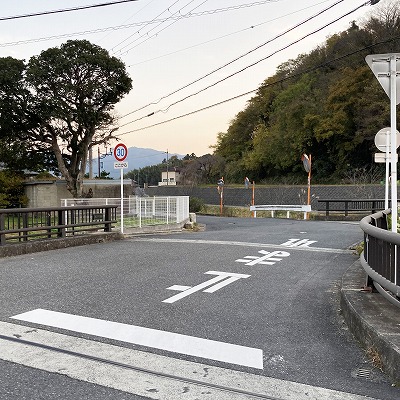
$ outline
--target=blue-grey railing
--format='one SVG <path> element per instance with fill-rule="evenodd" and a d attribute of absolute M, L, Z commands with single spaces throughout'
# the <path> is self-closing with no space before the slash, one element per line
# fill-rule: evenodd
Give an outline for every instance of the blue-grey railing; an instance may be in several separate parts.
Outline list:
<path fill-rule="evenodd" d="M 366 272 L 368 277 L 367 286 L 372 285 L 388 300 L 400 308 L 400 261 L 399 263 L 400 254 L 399 250 L 400 246 L 400 234 L 388 230 L 388 216 L 391 210 L 384 210 L 363 218 L 359 224 L 364 233 L 364 250 L 360 258 L 361 263 Z"/>
<path fill-rule="evenodd" d="M 106 232 L 111 232 L 112 226 L 117 220 L 117 206 L 113 205 L 88 206 L 82 205 L 81 206 L 67 207 L 35 208 L 0 209 L 0 245 L 22 242 L 38 239 L 48 239 L 61 238 L 102 230 Z"/>
<path fill-rule="evenodd" d="M 366 213 L 368 212 L 375 213 L 379 210 L 383 210 L 385 207 L 385 199 L 318 199 L 318 203 L 317 207 L 318 211 L 324 211 L 326 216 L 330 216 L 330 212 L 344 212 L 345 216 L 348 216 L 349 213 L 359 213 L 361 212 Z M 389 205 L 390 208 L 390 202 Z"/>

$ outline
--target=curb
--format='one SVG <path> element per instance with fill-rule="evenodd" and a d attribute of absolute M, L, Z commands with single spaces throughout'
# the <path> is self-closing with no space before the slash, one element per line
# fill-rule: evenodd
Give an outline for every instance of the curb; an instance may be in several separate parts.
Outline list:
<path fill-rule="evenodd" d="M 71 237 L 47 240 L 39 240 L 5 245 L 0 247 L 0 258 L 4 257 L 8 257 L 58 249 L 79 246 L 88 245 L 98 243 L 103 243 L 119 240 L 137 235 L 149 234 L 166 233 L 181 232 L 184 228 L 186 222 L 176 224 L 145 226 L 141 228 L 127 228 L 123 234 L 119 231 L 103 233 L 105 232 L 98 232 L 87 235 L 75 236 Z"/>
<path fill-rule="evenodd" d="M 99 232 L 88 235 L 75 236 L 71 237 L 47 240 L 38 240 L 5 245 L 0 247 L 0 258 L 5 257 L 9 257 L 34 253 L 39 252 L 59 249 L 78 246 L 121 240 L 123 238 L 120 232 L 111 232 L 103 233 Z"/>
<path fill-rule="evenodd" d="M 365 284 L 366 278 L 366 274 L 358 259 L 346 272 L 342 278 L 342 285 L 340 293 L 340 303 L 343 316 L 350 331 L 361 344 L 364 349 L 373 356 L 376 366 L 389 375 L 392 380 L 396 383 L 400 383 L 400 309 L 386 300 L 378 292 L 366 292 L 361 289 Z"/>

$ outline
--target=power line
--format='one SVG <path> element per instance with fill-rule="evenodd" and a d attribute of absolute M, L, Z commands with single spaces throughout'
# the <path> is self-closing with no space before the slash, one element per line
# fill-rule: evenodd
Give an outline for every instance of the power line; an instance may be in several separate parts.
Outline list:
<path fill-rule="evenodd" d="M 163 24 L 164 22 L 159 24 L 155 27 L 153 27 L 150 31 L 146 32 L 147 38 L 138 44 L 125 51 L 124 54 L 128 53 L 129 51 L 150 39 L 156 36 L 161 32 L 177 22 L 183 18 L 180 16 L 176 19 L 175 19 L 168 25 L 151 36 L 149 36 L 149 33 L 155 29 Z M 195 1 L 196 0 L 190 0 L 187 4 L 173 14 L 172 15 L 173 18 L 176 14 L 180 14 L 181 11 Z M 141 36 L 128 44 L 122 47 L 119 51 L 121 54 L 122 52 L 121 50 L 129 46 L 138 40 L 139 40 L 145 36 L 146 35 L 141 35 Z M 203 2 L 192 9 L 188 14 L 190 15 L 191 12 L 199 7 L 208 1 L 209 0 L 204 0 Z"/>
<path fill-rule="evenodd" d="M 123 23 L 125 23 L 132 19 L 135 16 L 140 13 L 143 9 L 147 8 L 150 4 L 154 2 L 156 0 L 151 0 L 138 10 L 132 15 L 128 18 L 123 21 Z M 108 33 L 100 39 L 101 41 L 105 39 L 106 37 L 110 36 L 111 33 Z"/>
<path fill-rule="evenodd" d="M 207 0 L 196 7 L 186 14 L 182 15 L 178 17 L 171 16 L 170 19 L 175 19 L 174 23 L 181 19 L 186 18 L 192 16 L 200 16 L 213 14 L 245 8 L 261 5 L 268 3 L 282 1 L 280 0 L 266 0 L 250 3 L 242 4 L 214 10 L 210 10 L 197 13 L 193 13 L 193 10 L 199 7 L 207 1 Z M 137 45 L 125 51 L 123 54 L 126 54 L 134 48 L 152 38 L 156 36 L 161 30 Z M 123 46 L 126 47 L 128 46 Z"/>
<path fill-rule="evenodd" d="M 49 36 L 38 38 L 29 39 L 11 42 L 0 43 L 0 47 L 5 47 L 26 44 L 39 42 L 57 39 L 61 39 L 67 37 L 83 36 L 83 35 L 103 33 L 105 32 L 131 28 L 137 26 L 146 26 L 150 24 L 154 24 L 171 20 L 179 20 L 183 18 L 187 18 L 198 17 L 236 10 L 240 8 L 250 7 L 271 2 L 282 1 L 280 0 L 263 0 L 265 1 L 235 6 L 218 9 L 210 10 L 194 13 L 193 12 L 174 17 L 171 17 L 159 19 L 154 19 L 150 21 L 144 21 L 128 24 L 108 27 L 76 32 L 69 33 Z M 134 2 L 139 0 L 130 0 Z M 113 47 L 119 46 L 117 45 Z"/>
<path fill-rule="evenodd" d="M 152 23 L 157 20 L 158 16 L 159 17 L 167 11 L 177 3 L 180 1 L 178 0 L 176 0 L 173 4 L 166 8 L 165 10 L 160 13 L 150 21 L 145 24 L 144 27 L 144 28 Z M 136 32 L 129 36 L 119 43 L 112 48 L 113 50 L 116 46 L 117 47 L 123 43 L 131 37 L 140 32 L 140 28 L 139 31 Z M 168 20 L 168 17 L 167 19 L 164 20 Z M 143 29 L 142 27 L 141 29 Z"/>
<path fill-rule="evenodd" d="M 285 77 L 273 82 L 267 84 L 266 87 L 273 86 L 279 84 L 307 73 L 309 73 L 317 70 L 328 65 L 346 58 L 361 52 L 386 43 L 400 39 L 400 36 L 396 36 L 370 45 L 325 62 L 317 66 L 299 72 Z M 193 111 L 161 122 L 140 128 L 114 135 L 117 137 L 136 132 L 148 129 L 174 121 L 212 108 L 248 95 L 257 91 L 260 88 L 257 88 L 241 94 L 210 105 Z"/>
<path fill-rule="evenodd" d="M 158 101 L 150 103 L 122 116 L 122 118 L 146 108 L 151 105 L 157 104 L 162 100 L 194 84 L 227 66 L 260 48 L 283 36 L 287 33 L 308 22 L 312 19 L 317 17 L 338 4 L 345 0 L 338 0 L 337 2 L 321 11 L 315 15 L 279 34 L 273 38 L 231 61 L 205 75 L 178 89 L 160 98 Z M 212 87 L 252 67 L 284 50 L 327 27 L 356 11 L 364 5 L 362 5 L 351 11 L 332 21 L 320 28 L 294 41 L 280 49 L 275 51 L 267 56 L 241 69 L 214 83 L 171 104 L 163 110 L 158 110 L 152 113 L 153 114 L 161 112 L 167 112 L 171 107 Z M 135 119 L 120 126 L 122 127 L 137 121 Z"/>
<path fill-rule="evenodd" d="M 135 1 L 139 1 L 137 0 L 117 0 L 119 1 L 115 1 L 104 3 L 90 5 L 63 9 L 46 11 L 42 12 L 25 14 L 21 15 L 5 17 L 0 17 L 0 21 L 18 19 L 39 16 L 48 15 L 52 14 L 69 12 L 73 11 L 77 11 L 86 9 L 103 7 L 122 3 L 126 3 Z"/>
<path fill-rule="evenodd" d="M 169 53 L 164 54 L 132 64 L 128 65 L 128 67 L 132 67 L 163 58 L 172 55 L 194 48 L 222 39 L 250 30 L 254 29 L 258 27 L 266 24 L 286 17 L 317 6 L 327 2 L 331 0 L 325 0 L 318 3 L 312 5 L 287 14 L 282 15 L 278 17 L 256 24 L 252 25 L 249 27 L 245 28 L 211 39 L 204 42 L 198 43 L 188 47 L 173 51 Z"/>

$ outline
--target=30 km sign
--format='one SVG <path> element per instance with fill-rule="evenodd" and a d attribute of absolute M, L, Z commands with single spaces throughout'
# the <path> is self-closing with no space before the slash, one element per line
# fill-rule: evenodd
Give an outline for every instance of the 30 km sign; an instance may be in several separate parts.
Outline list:
<path fill-rule="evenodd" d="M 123 171 L 126 166 L 126 168 L 128 167 L 128 163 L 123 162 L 126 158 L 128 154 L 127 146 L 122 143 L 120 143 L 115 146 L 114 151 L 114 156 L 118 163 L 114 163 L 114 168 L 120 169 L 121 185 L 121 219 L 120 224 L 121 222 L 121 233 L 124 233 L 124 227 L 123 223 L 124 213 L 123 208 L 124 210 L 124 203 L 123 199 L 124 195 L 123 186 Z"/>
<path fill-rule="evenodd" d="M 122 143 L 118 143 L 114 149 L 114 156 L 117 161 L 121 162 L 125 160 L 128 154 L 128 151 L 126 145 Z"/>

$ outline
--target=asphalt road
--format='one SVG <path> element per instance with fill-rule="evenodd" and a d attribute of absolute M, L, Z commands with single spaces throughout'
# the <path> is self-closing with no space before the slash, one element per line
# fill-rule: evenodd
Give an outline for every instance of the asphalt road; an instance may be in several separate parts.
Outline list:
<path fill-rule="evenodd" d="M 363 238 L 358 224 L 284 219 L 246 219 L 198 217 L 198 222 L 206 224 L 206 231 L 132 237 L 122 241 L 19 256 L 0 260 L 0 399 L 181 399 L 241 399 L 262 398 L 286 400 L 290 398 L 341 399 L 360 399 L 364 397 L 393 400 L 400 398 L 400 389 L 393 387 L 389 379 L 373 366 L 348 332 L 341 318 L 338 300 L 339 279 L 357 257 L 350 248 Z M 161 383 L 157 375 L 145 376 L 153 370 L 162 374 Z M 197 383 L 199 378 L 209 384 L 207 390 Z M 218 391 L 222 388 L 235 387 L 236 392 Z"/>

